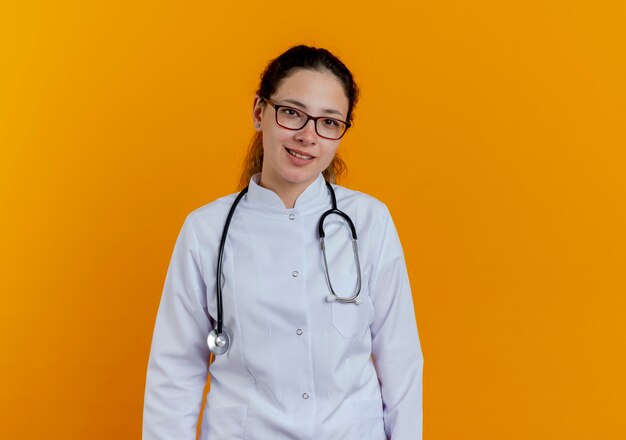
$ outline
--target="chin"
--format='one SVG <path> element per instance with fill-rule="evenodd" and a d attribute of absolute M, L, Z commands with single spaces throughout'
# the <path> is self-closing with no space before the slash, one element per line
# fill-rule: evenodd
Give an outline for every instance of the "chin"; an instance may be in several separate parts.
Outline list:
<path fill-rule="evenodd" d="M 299 184 L 311 182 L 315 180 L 319 174 L 319 171 L 313 172 L 310 171 L 305 173 L 301 172 L 290 172 L 284 173 L 282 177 L 287 181 L 294 184 Z"/>

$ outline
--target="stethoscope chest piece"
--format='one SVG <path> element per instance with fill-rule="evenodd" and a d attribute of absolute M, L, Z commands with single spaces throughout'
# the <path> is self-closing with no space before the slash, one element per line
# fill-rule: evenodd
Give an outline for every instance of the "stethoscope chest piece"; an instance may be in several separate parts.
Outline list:
<path fill-rule="evenodd" d="M 230 336 L 224 329 L 220 335 L 214 328 L 209 334 L 207 338 L 207 343 L 209 350 L 215 354 L 223 354 L 229 349 L 230 345 Z"/>

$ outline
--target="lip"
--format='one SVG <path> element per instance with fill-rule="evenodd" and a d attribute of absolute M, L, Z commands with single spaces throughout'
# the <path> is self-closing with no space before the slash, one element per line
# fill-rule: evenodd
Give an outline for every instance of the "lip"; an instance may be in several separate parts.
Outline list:
<path fill-rule="evenodd" d="M 284 149 L 286 157 L 286 158 L 289 162 L 289 163 L 298 168 L 311 166 L 314 162 L 314 158 L 310 159 L 302 159 L 297 157 L 290 154 L 287 148 L 285 147 Z M 309 155 L 296 150 L 292 150 L 301 154 Z"/>
<path fill-rule="evenodd" d="M 290 150 L 302 155 L 312 157 L 313 159 L 317 156 L 314 156 L 311 154 L 307 152 L 299 150 L 293 148 L 289 148 L 285 146 L 283 147 L 287 150 Z M 289 155 L 288 151 L 287 152 Z"/>

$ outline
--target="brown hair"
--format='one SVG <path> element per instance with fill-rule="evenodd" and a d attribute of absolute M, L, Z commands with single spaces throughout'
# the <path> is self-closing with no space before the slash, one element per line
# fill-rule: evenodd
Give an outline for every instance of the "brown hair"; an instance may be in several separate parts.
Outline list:
<path fill-rule="evenodd" d="M 340 60 L 326 49 L 301 45 L 292 47 L 269 63 L 261 76 L 261 81 L 257 94 L 261 98 L 269 99 L 275 92 L 281 81 L 296 69 L 305 69 L 323 71 L 328 71 L 337 77 L 342 84 L 349 102 L 347 121 L 352 122 L 353 111 L 358 99 L 359 91 L 351 73 Z M 243 189 L 247 185 L 254 174 L 261 172 L 263 160 L 262 133 L 256 132 L 250 142 L 244 162 L 239 184 L 239 189 Z M 336 183 L 339 177 L 344 174 L 347 169 L 346 165 L 337 152 L 331 163 L 322 174 L 329 183 Z"/>

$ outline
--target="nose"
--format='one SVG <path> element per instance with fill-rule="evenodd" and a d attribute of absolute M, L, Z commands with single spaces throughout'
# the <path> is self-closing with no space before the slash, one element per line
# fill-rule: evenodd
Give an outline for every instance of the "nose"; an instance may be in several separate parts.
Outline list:
<path fill-rule="evenodd" d="M 304 127 L 297 131 L 295 137 L 299 142 L 306 144 L 311 144 L 316 142 L 317 136 L 315 125 L 315 121 L 311 119 L 307 121 Z"/>

